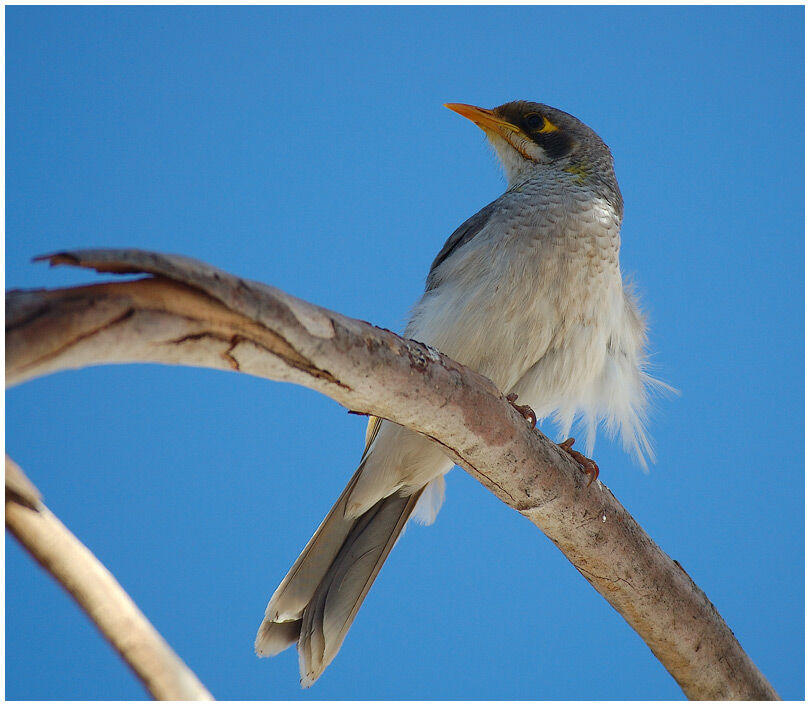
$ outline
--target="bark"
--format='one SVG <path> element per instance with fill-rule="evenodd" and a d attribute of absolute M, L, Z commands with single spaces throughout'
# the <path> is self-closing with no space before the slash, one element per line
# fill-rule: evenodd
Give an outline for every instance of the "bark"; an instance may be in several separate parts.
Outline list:
<path fill-rule="evenodd" d="M 59 370 L 103 363 L 154 362 L 210 367 L 300 384 L 328 395 L 351 410 L 383 417 L 422 433 L 443 445 L 450 457 L 498 497 L 541 529 L 591 584 L 623 616 L 692 699 L 778 699 L 777 693 L 748 657 L 710 601 L 681 567 L 660 549 L 599 480 L 588 487 L 587 479 L 571 458 L 521 417 L 489 380 L 420 343 L 305 302 L 266 285 L 246 281 L 202 263 L 185 258 L 131 250 L 90 250 L 60 253 L 43 258 L 52 263 L 93 268 L 101 272 L 147 274 L 145 279 L 58 290 L 15 291 L 7 294 L 7 385 Z"/>
<path fill-rule="evenodd" d="M 67 590 L 125 661 L 154 698 L 164 700 L 212 700 L 212 696 L 193 673 L 168 645 L 110 573 L 98 560 L 50 511 L 42 502 L 39 492 L 15 463 L 6 455 L 6 526 L 40 565 L 47 571 Z"/>

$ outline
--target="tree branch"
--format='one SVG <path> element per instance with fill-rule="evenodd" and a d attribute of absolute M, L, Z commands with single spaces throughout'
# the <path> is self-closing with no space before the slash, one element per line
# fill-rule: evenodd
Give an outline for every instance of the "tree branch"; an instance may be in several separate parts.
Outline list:
<path fill-rule="evenodd" d="M 67 289 L 10 292 L 7 297 L 7 384 L 11 384 L 59 370 L 106 363 L 157 362 L 234 370 L 270 379 L 296 383 L 324 393 L 350 409 L 383 417 L 425 434 L 442 444 L 450 457 L 508 505 L 539 527 L 593 586 L 634 628 L 691 699 L 778 699 L 777 693 L 748 657 L 709 600 L 684 570 L 658 547 L 600 481 L 589 487 L 575 463 L 536 429 L 530 429 L 492 382 L 424 345 L 305 302 L 265 285 L 246 281 L 191 259 L 132 250 L 91 250 L 60 253 L 45 258 L 53 264 L 69 264 L 105 272 L 150 274 L 150 278 Z"/>
<path fill-rule="evenodd" d="M 163 639 L 105 567 L 50 511 L 42 502 L 38 491 L 17 465 L 6 455 L 6 526 L 33 558 L 67 590 L 125 661 L 154 698 L 164 700 L 213 700 L 212 696 L 192 672 Z"/>

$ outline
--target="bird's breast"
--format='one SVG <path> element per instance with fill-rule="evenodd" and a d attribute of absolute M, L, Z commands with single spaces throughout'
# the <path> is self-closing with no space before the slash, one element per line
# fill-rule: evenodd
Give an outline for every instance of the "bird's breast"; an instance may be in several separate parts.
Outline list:
<path fill-rule="evenodd" d="M 439 285 L 425 294 L 414 310 L 406 335 L 425 342 L 491 378 L 502 390 L 508 390 L 551 347 L 574 345 L 581 332 L 622 314 L 623 294 L 618 260 L 620 220 L 608 202 L 585 192 L 562 195 L 546 192 L 516 194 L 492 217 L 482 231 L 444 262 Z"/>

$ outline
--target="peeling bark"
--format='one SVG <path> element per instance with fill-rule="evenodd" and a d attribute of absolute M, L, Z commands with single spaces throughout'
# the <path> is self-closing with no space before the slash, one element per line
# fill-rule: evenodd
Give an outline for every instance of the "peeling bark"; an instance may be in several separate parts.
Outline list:
<path fill-rule="evenodd" d="M 43 258 L 53 263 L 93 268 L 100 272 L 147 274 L 151 278 L 68 289 L 10 292 L 7 296 L 7 385 L 59 370 L 103 363 L 158 362 L 233 370 L 274 380 L 298 383 L 326 394 L 351 410 L 383 417 L 425 434 L 443 445 L 451 458 L 505 503 L 520 512 L 544 532 L 580 572 L 637 632 L 691 699 L 779 699 L 775 691 L 746 654 L 709 600 L 678 563 L 667 557 L 599 480 L 587 487 L 587 480 L 569 456 L 521 418 L 492 382 L 422 344 L 299 300 L 273 287 L 246 281 L 189 258 L 130 250 L 97 250 L 60 253 Z"/>

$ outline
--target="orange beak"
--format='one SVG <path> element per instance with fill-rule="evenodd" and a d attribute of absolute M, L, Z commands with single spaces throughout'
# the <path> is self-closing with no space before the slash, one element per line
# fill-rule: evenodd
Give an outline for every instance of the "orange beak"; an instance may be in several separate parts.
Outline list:
<path fill-rule="evenodd" d="M 510 123 L 499 118 L 490 110 L 466 104 L 456 103 L 443 104 L 450 109 L 475 123 L 480 128 L 486 132 L 494 132 L 499 134 L 504 137 L 509 133 L 519 132 L 518 128 Z"/>

